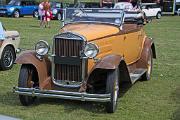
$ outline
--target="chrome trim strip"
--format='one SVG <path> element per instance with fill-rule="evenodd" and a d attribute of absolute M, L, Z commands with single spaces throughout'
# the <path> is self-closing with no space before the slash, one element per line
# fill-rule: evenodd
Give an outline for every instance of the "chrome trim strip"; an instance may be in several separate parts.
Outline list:
<path fill-rule="evenodd" d="M 73 84 L 73 82 L 71 81 L 62 80 L 61 79 L 62 83 L 58 83 L 57 80 L 54 79 L 54 75 L 52 79 L 52 80 L 54 84 L 61 87 L 70 88 L 80 88 L 82 82 L 75 82 L 80 84 Z M 63 82 L 69 82 L 69 84 L 63 84 Z"/>
<path fill-rule="evenodd" d="M 42 97 L 54 98 L 67 99 L 74 100 L 87 101 L 104 102 L 109 102 L 111 99 L 111 95 L 109 94 L 91 94 L 84 92 L 83 93 L 77 92 L 69 92 L 65 91 L 49 90 L 43 90 L 32 88 L 28 88 L 14 87 L 13 90 L 13 92 L 17 93 L 21 95 L 33 96 Z"/>
<path fill-rule="evenodd" d="M 5 37 L 6 39 L 13 38 L 21 37 L 18 35 L 14 35 Z"/>
<path fill-rule="evenodd" d="M 86 41 L 86 38 L 83 36 L 77 33 L 69 31 L 68 32 L 66 31 L 67 32 L 62 32 L 59 34 L 55 35 L 54 40 L 56 36 L 57 37 L 59 36 L 57 35 L 66 34 L 75 34 L 73 35 L 78 36 L 82 39 L 80 40 Z M 69 39 L 75 39 L 75 38 L 61 37 L 58 38 Z"/>
<path fill-rule="evenodd" d="M 113 25 L 117 27 L 118 27 L 122 24 L 117 24 L 108 22 L 104 22 L 94 21 L 80 21 L 76 22 L 69 22 L 65 23 L 65 25 L 70 24 L 84 23 L 88 23 L 101 24 Z"/>

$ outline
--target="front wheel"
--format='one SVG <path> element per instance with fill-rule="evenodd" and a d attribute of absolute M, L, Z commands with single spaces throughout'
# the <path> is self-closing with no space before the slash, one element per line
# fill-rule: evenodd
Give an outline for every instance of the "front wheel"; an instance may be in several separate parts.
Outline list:
<path fill-rule="evenodd" d="M 13 14 L 13 17 L 18 18 L 20 17 L 20 12 L 17 10 L 15 10 Z"/>
<path fill-rule="evenodd" d="M 36 69 L 32 66 L 28 65 L 22 65 L 20 71 L 18 85 L 18 87 L 27 88 L 37 88 L 39 86 L 38 81 L 38 77 Z M 31 105 L 34 101 L 36 97 L 34 97 L 23 95 L 19 95 L 19 98 L 22 105 L 26 106 Z"/>
<path fill-rule="evenodd" d="M 10 46 L 6 46 L 3 51 L 2 54 L 0 62 L 0 69 L 3 70 L 7 70 L 11 69 L 15 60 L 15 56 L 16 57 L 14 49 Z"/>
<path fill-rule="evenodd" d="M 119 94 L 119 69 L 117 69 L 113 71 L 108 73 L 106 84 L 106 93 L 110 93 L 111 95 L 111 101 L 107 103 L 106 108 L 107 112 L 110 113 L 114 113 L 117 107 L 117 103 Z"/>

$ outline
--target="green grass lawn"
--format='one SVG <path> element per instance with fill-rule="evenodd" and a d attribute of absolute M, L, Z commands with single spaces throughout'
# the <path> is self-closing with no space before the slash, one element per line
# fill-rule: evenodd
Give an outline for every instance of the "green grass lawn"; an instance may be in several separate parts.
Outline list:
<path fill-rule="evenodd" d="M 17 94 L 12 93 L 12 87 L 17 85 L 19 71 L 20 65 L 15 65 L 12 70 L 6 71 L 0 71 L 0 114 L 12 116 L 23 119 L 32 120 L 37 120 L 35 119 L 44 120 L 88 120 L 155 120 L 180 120 L 180 72 L 180 17 L 176 16 L 171 16 L 167 17 L 164 17 L 160 20 L 155 20 L 144 27 L 148 35 L 154 38 L 157 54 L 157 58 L 154 62 L 153 72 L 151 81 L 142 82 L 138 82 L 134 85 L 119 99 L 117 111 L 113 114 L 107 114 L 104 109 L 102 105 L 96 103 L 65 100 L 53 99 L 39 99 L 34 105 L 27 107 L 22 106 L 19 101 Z M 36 42 L 41 39 L 47 40 L 50 44 L 54 34 L 58 33 L 58 30 L 61 24 L 57 21 L 51 21 L 51 28 L 43 29 L 39 27 L 38 21 L 32 18 L 22 18 L 18 19 L 8 18 L 0 18 L 0 21 L 5 25 L 7 29 L 12 30 L 18 30 L 21 35 L 21 43 L 20 47 L 26 49 L 33 49 Z"/>

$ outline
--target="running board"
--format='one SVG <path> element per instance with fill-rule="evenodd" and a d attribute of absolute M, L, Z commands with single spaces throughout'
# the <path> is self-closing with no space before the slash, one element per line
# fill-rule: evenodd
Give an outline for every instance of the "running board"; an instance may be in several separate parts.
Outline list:
<path fill-rule="evenodd" d="M 136 82 L 136 81 L 148 70 L 144 69 L 138 68 L 140 69 L 137 69 L 131 73 L 130 72 L 130 76 L 132 84 Z"/>

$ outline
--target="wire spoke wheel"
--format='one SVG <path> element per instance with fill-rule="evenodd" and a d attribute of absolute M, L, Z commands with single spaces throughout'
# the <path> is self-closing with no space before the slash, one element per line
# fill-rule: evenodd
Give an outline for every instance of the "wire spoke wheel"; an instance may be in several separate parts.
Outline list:
<path fill-rule="evenodd" d="M 143 76 L 142 75 L 142 79 L 143 81 L 150 80 L 152 71 L 153 63 L 152 51 L 150 48 L 147 60 L 147 70 Z"/>
<path fill-rule="evenodd" d="M 107 112 L 110 113 L 114 113 L 117 107 L 118 98 L 119 94 L 119 69 L 117 69 L 109 73 L 107 77 L 106 88 L 106 93 L 110 93 L 111 95 L 111 101 L 107 103 L 106 108 Z"/>

